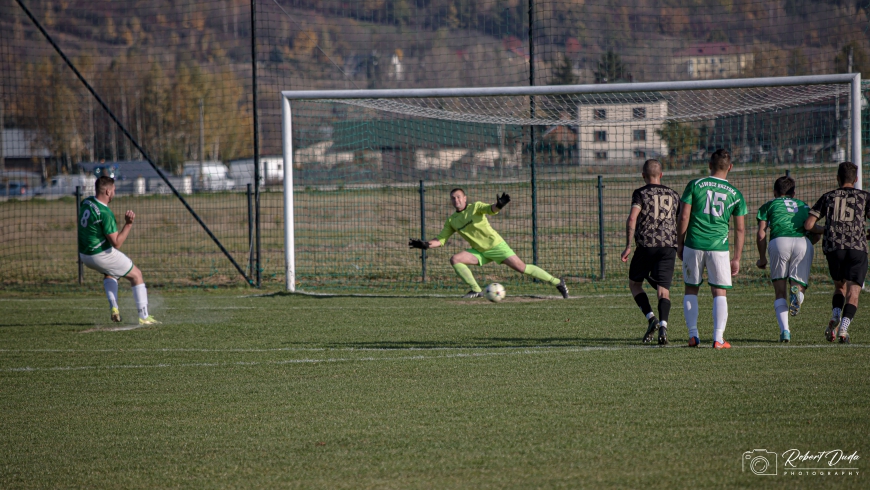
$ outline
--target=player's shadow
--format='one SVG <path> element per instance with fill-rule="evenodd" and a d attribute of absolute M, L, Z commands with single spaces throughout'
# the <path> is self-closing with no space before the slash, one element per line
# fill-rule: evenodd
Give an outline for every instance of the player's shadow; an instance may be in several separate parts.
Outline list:
<path fill-rule="evenodd" d="M 15 327 L 41 327 L 58 326 L 75 327 L 80 326 L 85 327 L 94 325 L 93 322 L 89 323 L 81 323 L 59 322 L 45 322 L 23 323 L 8 323 L 0 322 L 0 328 Z"/>
<path fill-rule="evenodd" d="M 489 349 L 535 347 L 589 347 L 616 344 L 622 345 L 635 343 L 639 343 L 639 339 L 633 338 L 605 338 L 597 337 L 593 338 L 571 337 L 481 337 L 454 341 L 441 340 L 423 341 L 406 340 L 400 341 L 346 342 L 319 344 L 325 348 L 402 350 L 411 349 L 478 349 L 485 348 Z"/>

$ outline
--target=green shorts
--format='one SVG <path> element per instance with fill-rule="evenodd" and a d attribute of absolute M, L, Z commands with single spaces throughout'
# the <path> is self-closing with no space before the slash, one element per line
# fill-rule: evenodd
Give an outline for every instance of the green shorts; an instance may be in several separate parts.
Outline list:
<path fill-rule="evenodd" d="M 484 252 L 479 251 L 476 249 L 472 248 L 465 250 L 477 258 L 480 266 L 482 266 L 490 262 L 495 262 L 500 265 L 505 260 L 517 254 L 508 246 L 506 242 L 503 242 Z"/>

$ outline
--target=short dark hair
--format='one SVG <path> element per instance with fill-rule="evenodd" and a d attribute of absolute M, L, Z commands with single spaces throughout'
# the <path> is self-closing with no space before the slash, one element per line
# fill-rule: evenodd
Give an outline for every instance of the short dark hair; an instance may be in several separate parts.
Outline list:
<path fill-rule="evenodd" d="M 857 174 L 858 170 L 857 165 L 851 162 L 842 162 L 838 168 L 837 177 L 840 184 L 854 184 L 857 180 Z"/>
<path fill-rule="evenodd" d="M 792 177 L 788 176 L 783 176 L 778 178 L 775 182 L 773 187 L 775 195 L 784 196 L 789 196 L 793 197 L 795 193 L 795 189 L 796 183 Z"/>
<path fill-rule="evenodd" d="M 711 155 L 710 164 L 715 170 L 728 170 L 730 165 L 732 164 L 731 155 L 729 151 L 719 148 Z"/>
<path fill-rule="evenodd" d="M 100 176 L 95 183 L 95 190 L 97 195 L 100 195 L 103 191 L 111 186 L 114 186 L 114 179 L 110 177 L 106 176 Z"/>
<path fill-rule="evenodd" d="M 451 190 L 449 194 L 450 195 L 452 196 L 454 193 L 458 191 L 464 193 L 462 194 L 467 195 L 463 188 L 455 188 Z"/>
<path fill-rule="evenodd" d="M 662 173 L 662 165 L 658 160 L 654 159 L 649 159 L 644 162 L 642 173 L 645 175 L 653 177 L 660 176 Z"/>

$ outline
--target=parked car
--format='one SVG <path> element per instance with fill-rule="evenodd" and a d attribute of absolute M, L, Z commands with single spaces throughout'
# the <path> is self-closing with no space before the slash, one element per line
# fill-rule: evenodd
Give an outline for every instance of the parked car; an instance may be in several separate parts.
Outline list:
<path fill-rule="evenodd" d="M 228 168 L 222 163 L 217 161 L 201 162 L 188 162 L 184 164 L 183 171 L 183 176 L 190 176 L 195 190 L 208 191 L 221 191 L 232 190 L 235 184 L 234 180 L 228 177 Z"/>
<path fill-rule="evenodd" d="M 0 196 L 7 197 L 25 197 L 32 194 L 27 184 L 21 181 L 8 181 L 6 184 L 0 183 Z"/>
<path fill-rule="evenodd" d="M 35 190 L 35 195 L 50 195 L 54 196 L 61 195 L 74 195 L 76 187 L 81 187 L 82 197 L 87 197 L 94 194 L 95 177 L 92 175 L 78 174 L 76 175 L 59 175 L 52 177 L 50 181 Z"/>

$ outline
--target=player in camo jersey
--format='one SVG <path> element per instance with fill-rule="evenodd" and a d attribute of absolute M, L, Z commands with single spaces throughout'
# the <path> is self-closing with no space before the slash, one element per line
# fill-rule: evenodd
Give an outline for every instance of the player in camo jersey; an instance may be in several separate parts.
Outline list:
<path fill-rule="evenodd" d="M 709 165 L 711 176 L 691 181 L 686 187 L 681 199 L 683 204 L 678 225 L 678 254 L 683 262 L 683 272 L 685 285 L 684 314 L 689 334 L 689 347 L 697 347 L 700 342 L 697 329 L 698 309 L 697 295 L 703 280 L 703 272 L 706 268 L 713 298 L 713 348 L 726 350 L 732 346 L 723 337 L 728 315 L 726 291 L 732 287 L 731 277 L 738 275 L 745 235 L 745 219 L 747 209 L 744 197 L 726 178 L 733 166 L 729 152 L 719 148 L 712 154 Z M 729 261 L 729 221 L 733 215 L 735 226 L 735 240 L 734 257 Z"/>
<path fill-rule="evenodd" d="M 651 158 L 643 164 L 642 177 L 646 185 L 633 191 L 631 209 L 626 225 L 626 246 L 621 256 L 622 261 L 626 263 L 631 252 L 631 242 L 633 237 L 637 246 L 631 261 L 629 272 L 629 287 L 635 301 L 648 321 L 647 331 L 641 342 L 649 344 L 658 328 L 658 345 L 668 345 L 667 329 L 670 307 L 669 291 L 673 276 L 677 244 L 676 221 L 678 215 L 680 196 L 673 190 L 661 184 L 663 172 L 661 163 Z M 644 279 L 657 291 L 659 318 L 654 315 L 647 295 L 642 288 Z"/>
<path fill-rule="evenodd" d="M 132 210 L 125 213 L 125 225 L 118 231 L 115 216 L 109 206 L 115 195 L 114 179 L 107 176 L 100 176 L 95 183 L 96 195 L 83 200 L 78 212 L 78 247 L 79 255 L 84 265 L 104 275 L 104 287 L 110 307 L 112 321 L 117 322 L 121 321 L 117 300 L 118 290 L 118 277 L 124 277 L 130 281 L 139 316 L 139 325 L 152 325 L 160 323 L 148 313 L 147 291 L 142 273 L 125 254 L 118 250 L 126 240 L 131 230 L 135 215 Z"/>
<path fill-rule="evenodd" d="M 850 162 L 844 162 L 839 165 L 837 175 L 838 189 L 826 193 L 814 204 L 805 223 L 805 230 L 811 230 L 821 218 L 826 219 L 823 240 L 823 251 L 827 259 L 831 276 L 835 284 L 835 290 L 832 300 L 832 317 L 825 332 L 826 339 L 831 342 L 837 337 L 840 343 L 850 343 L 848 329 L 856 313 L 860 292 L 865 279 L 868 267 L 868 249 L 865 222 L 870 216 L 869 193 L 854 187 L 857 177 L 858 167 Z"/>
<path fill-rule="evenodd" d="M 766 255 L 770 253 L 770 275 L 775 294 L 774 310 L 780 329 L 780 342 L 790 342 L 790 331 L 788 323 L 788 314 L 797 315 L 800 309 L 809 280 L 810 270 L 813 258 L 813 243 L 819 239 L 822 229 L 817 226 L 811 233 L 804 230 L 804 224 L 809 214 L 810 207 L 802 201 L 795 198 L 795 180 L 787 175 L 776 180 L 773 187 L 774 199 L 761 206 L 756 217 L 758 221 L 757 244 L 760 258 L 756 263 L 757 267 L 764 270 L 768 263 Z M 790 283 L 790 301 L 785 300 Z"/>

